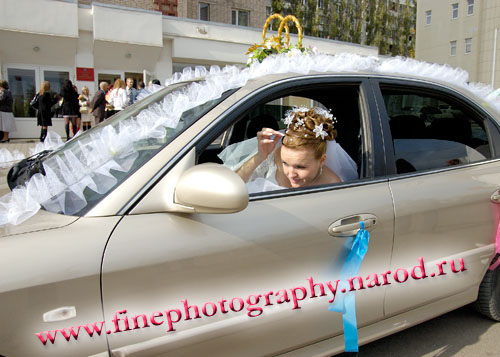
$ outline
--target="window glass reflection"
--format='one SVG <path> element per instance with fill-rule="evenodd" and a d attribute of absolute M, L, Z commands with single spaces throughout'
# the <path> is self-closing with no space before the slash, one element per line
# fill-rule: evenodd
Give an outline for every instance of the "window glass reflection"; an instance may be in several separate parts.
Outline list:
<path fill-rule="evenodd" d="M 30 108 L 29 103 L 36 93 L 35 82 L 35 70 L 8 68 L 7 70 L 10 89 L 13 97 L 13 113 L 15 117 L 30 117 L 35 116 L 34 111 Z"/>

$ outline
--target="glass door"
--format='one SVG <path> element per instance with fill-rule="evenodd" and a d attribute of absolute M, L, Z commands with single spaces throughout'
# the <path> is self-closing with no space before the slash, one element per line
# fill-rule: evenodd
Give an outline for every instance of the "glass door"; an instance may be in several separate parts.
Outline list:
<path fill-rule="evenodd" d="M 63 81 L 72 77 L 74 69 L 66 67 L 43 67 L 31 65 L 26 65 L 10 64 L 5 66 L 10 89 L 14 99 L 13 110 L 14 116 L 18 118 L 29 117 L 35 117 L 37 113 L 28 105 L 38 91 L 43 81 L 48 81 L 50 84 L 50 90 L 51 94 L 60 94 L 62 87 Z"/>
<path fill-rule="evenodd" d="M 123 80 L 125 80 L 124 76 L 124 72 L 116 71 L 100 71 L 98 72 L 97 73 L 97 84 L 96 88 L 100 87 L 99 86 L 99 83 L 103 82 L 103 81 L 108 83 L 109 86 L 113 85 L 116 79 L 120 78 Z"/>
<path fill-rule="evenodd" d="M 29 103 L 36 93 L 38 86 L 38 68 L 23 68 L 17 67 L 15 68 L 7 68 L 7 78 L 13 98 L 13 112 L 15 117 L 31 117 L 35 116 L 34 110 L 30 109 Z"/>

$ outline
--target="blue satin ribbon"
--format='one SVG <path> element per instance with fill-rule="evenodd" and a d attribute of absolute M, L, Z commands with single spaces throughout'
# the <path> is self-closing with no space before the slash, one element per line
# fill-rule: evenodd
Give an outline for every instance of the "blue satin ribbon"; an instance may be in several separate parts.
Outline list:
<path fill-rule="evenodd" d="M 345 348 L 345 352 L 358 352 L 358 339 L 356 313 L 355 300 L 355 291 L 350 291 L 350 286 L 347 280 L 352 277 L 356 277 L 359 273 L 360 267 L 368 248 L 369 238 L 369 232 L 364 229 L 364 222 L 360 222 L 360 228 L 355 238 L 348 256 L 341 270 L 340 281 L 337 291 L 336 299 L 328 307 L 329 311 L 342 312 L 344 334 Z M 343 294 L 342 289 L 346 290 Z"/>

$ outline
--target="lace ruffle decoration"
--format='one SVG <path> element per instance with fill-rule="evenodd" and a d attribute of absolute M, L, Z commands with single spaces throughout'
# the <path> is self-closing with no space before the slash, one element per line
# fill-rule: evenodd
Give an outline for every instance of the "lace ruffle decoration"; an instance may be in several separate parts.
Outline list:
<path fill-rule="evenodd" d="M 237 67 L 227 67 L 222 70 L 214 69 L 211 76 L 200 82 L 193 82 L 187 86 L 166 95 L 160 102 L 152 104 L 136 116 L 116 122 L 94 131 L 76 141 L 70 140 L 63 149 L 43 161 L 44 175 L 38 173 L 32 176 L 27 183 L 0 198 L 0 225 L 19 224 L 36 214 L 41 207 L 51 212 L 72 215 L 82 210 L 88 204 L 83 191 L 87 188 L 99 194 L 105 194 L 118 182 L 111 170 L 129 172 L 138 156 L 134 143 L 146 139 L 165 139 L 169 132 L 179 127 L 181 115 L 186 111 L 207 102 L 219 98 L 225 91 L 243 86 L 247 79 L 240 76 Z M 51 146 L 45 143 L 40 147 L 34 148 L 36 152 L 48 149 L 55 149 L 58 145 Z M 145 91 L 145 96 L 162 88 L 154 85 L 149 91 Z M 58 135 L 49 130 L 49 135 Z M 56 143 L 63 142 L 55 138 Z M 13 161 L 8 156 L 6 161 Z M 47 143 L 54 142 L 48 138 Z"/>
<path fill-rule="evenodd" d="M 46 175 L 36 174 L 24 186 L 15 188 L 12 192 L 0 198 L 0 225 L 11 224 L 19 224 L 35 214 L 42 206 L 49 211 L 71 215 L 76 213 L 85 207 L 87 203 L 83 194 L 84 189 L 88 188 L 100 194 L 107 192 L 118 182 L 110 170 L 129 172 L 138 155 L 134 143 L 139 140 L 150 138 L 165 138 L 168 132 L 178 127 L 182 113 L 192 108 L 218 98 L 226 91 L 243 86 L 248 80 L 271 74 L 291 72 L 305 74 L 312 72 L 352 72 L 371 71 L 380 73 L 405 74 L 420 76 L 445 81 L 460 86 L 481 97 L 500 112 L 500 99 L 494 98 L 489 100 L 485 97 L 491 91 L 491 87 L 479 84 L 468 84 L 468 72 L 445 65 L 432 64 L 404 58 L 381 59 L 350 54 L 329 55 L 323 54 L 307 54 L 291 51 L 284 54 L 269 56 L 261 63 L 255 63 L 244 69 L 234 66 L 221 67 L 213 66 L 208 70 L 203 67 L 187 68 L 181 73 L 175 73 L 172 78 L 165 81 L 166 85 L 194 79 L 204 79 L 199 82 L 194 82 L 180 90 L 167 94 L 161 102 L 150 105 L 136 116 L 107 126 L 77 141 L 69 141 L 64 149 L 43 162 Z M 142 98 L 161 88 L 153 86 L 140 93 Z M 15 152 L 11 158 L 4 151 L 3 162 L 15 160 L 19 158 Z"/>

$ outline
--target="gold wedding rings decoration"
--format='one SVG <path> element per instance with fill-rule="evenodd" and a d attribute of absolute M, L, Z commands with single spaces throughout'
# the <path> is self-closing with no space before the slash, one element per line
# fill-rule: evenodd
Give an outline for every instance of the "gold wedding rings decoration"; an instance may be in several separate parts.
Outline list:
<path fill-rule="evenodd" d="M 288 21 L 293 21 L 297 28 L 298 32 L 298 40 L 297 47 L 301 49 L 302 45 L 303 31 L 299 21 L 296 17 L 292 15 L 288 15 L 284 17 L 279 14 L 271 14 L 267 19 L 263 27 L 262 36 L 263 45 L 266 40 L 267 29 L 272 21 L 275 19 L 280 19 L 280 25 L 278 31 L 278 39 L 281 39 L 283 28 L 285 31 L 285 48 L 289 48 L 290 39 L 289 32 Z"/>

